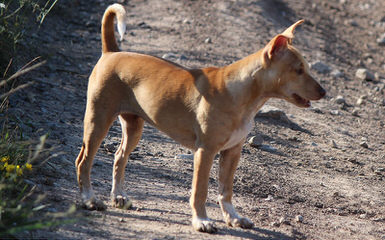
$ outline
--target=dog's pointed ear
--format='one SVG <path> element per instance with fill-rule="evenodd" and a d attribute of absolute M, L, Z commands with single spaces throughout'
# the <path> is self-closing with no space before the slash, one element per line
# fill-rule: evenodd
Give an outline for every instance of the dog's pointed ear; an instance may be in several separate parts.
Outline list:
<path fill-rule="evenodd" d="M 290 42 L 289 42 L 291 45 L 291 41 L 294 37 L 294 32 L 297 26 L 298 26 L 304 22 L 303 18 L 302 20 L 300 20 L 295 23 L 286 29 L 281 35 L 283 35 L 290 39 Z"/>
<path fill-rule="evenodd" d="M 269 62 L 274 56 L 282 50 L 288 47 L 287 46 L 287 45 L 292 43 L 292 39 L 294 38 L 294 32 L 297 26 L 303 23 L 304 21 L 305 20 L 300 20 L 295 23 L 286 29 L 283 33 L 279 34 L 272 39 L 266 46 L 263 54 L 265 63 Z"/>
<path fill-rule="evenodd" d="M 270 60 L 275 56 L 282 50 L 286 48 L 289 42 L 289 38 L 281 34 L 280 34 L 276 36 L 266 45 L 264 52 L 264 56 L 266 60 Z"/>

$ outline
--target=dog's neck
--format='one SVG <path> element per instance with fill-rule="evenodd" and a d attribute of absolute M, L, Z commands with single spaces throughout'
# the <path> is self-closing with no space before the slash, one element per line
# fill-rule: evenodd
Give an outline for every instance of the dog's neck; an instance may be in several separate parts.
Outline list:
<path fill-rule="evenodd" d="M 263 54 L 263 50 L 261 50 L 256 53 L 248 56 L 234 63 L 224 67 L 224 79 L 226 87 L 230 94 L 234 99 L 237 102 L 242 105 L 246 104 L 250 105 L 254 105 L 254 107 L 259 109 L 268 99 L 275 96 L 274 92 L 275 84 L 277 81 L 278 73 L 274 68 L 268 67 L 264 67 L 264 63 L 261 54 Z"/>

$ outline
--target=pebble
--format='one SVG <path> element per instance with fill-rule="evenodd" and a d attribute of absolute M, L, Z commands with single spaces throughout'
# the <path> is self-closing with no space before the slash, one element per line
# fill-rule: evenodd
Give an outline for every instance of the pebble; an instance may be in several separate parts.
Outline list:
<path fill-rule="evenodd" d="M 210 37 L 206 38 L 204 42 L 207 44 L 210 43 L 212 43 L 212 41 Z"/>
<path fill-rule="evenodd" d="M 273 223 L 272 221 L 270 225 L 273 227 L 279 227 L 280 225 L 280 223 L 275 221 Z"/>
<path fill-rule="evenodd" d="M 332 148 L 338 148 L 336 142 L 332 139 L 331 141 L 330 139 L 330 144 Z"/>
<path fill-rule="evenodd" d="M 330 113 L 332 115 L 339 115 L 339 111 L 337 110 L 331 110 Z"/>
<path fill-rule="evenodd" d="M 362 96 L 357 100 L 356 105 L 362 105 L 363 104 L 365 99 L 366 99 L 366 96 L 364 96 L 366 95 Z"/>
<path fill-rule="evenodd" d="M 269 196 L 264 200 L 267 201 L 273 201 L 274 199 L 275 198 L 271 195 L 267 195 Z"/>
<path fill-rule="evenodd" d="M 162 58 L 165 59 L 169 59 L 167 60 L 172 59 L 177 59 L 178 58 L 176 54 L 171 53 L 167 53 L 163 55 Z"/>
<path fill-rule="evenodd" d="M 261 136 L 257 135 L 252 137 L 248 140 L 248 142 L 250 145 L 250 146 L 254 147 L 258 147 L 262 145 L 263 141 L 263 138 Z"/>
<path fill-rule="evenodd" d="M 177 159 L 182 160 L 192 160 L 194 159 L 194 155 L 192 154 L 179 154 L 175 156 L 176 161 Z"/>
<path fill-rule="evenodd" d="M 338 95 L 335 100 L 335 103 L 340 104 L 345 104 L 346 102 L 343 96 L 339 95 Z"/>
<path fill-rule="evenodd" d="M 344 73 L 337 69 L 335 69 L 329 74 L 333 77 L 336 78 L 340 78 L 344 76 Z"/>
<path fill-rule="evenodd" d="M 358 117 L 359 117 L 359 109 L 358 108 L 354 108 L 352 112 L 352 115 Z"/>
<path fill-rule="evenodd" d="M 290 225 L 290 222 L 287 217 L 282 217 L 279 219 L 279 223 L 281 224 Z"/>
<path fill-rule="evenodd" d="M 271 118 L 279 120 L 284 120 L 288 122 L 289 122 L 289 120 L 285 113 L 281 110 L 275 107 L 270 106 L 268 105 L 264 105 L 259 111 L 257 114 L 258 117 L 262 117 Z"/>
<path fill-rule="evenodd" d="M 378 38 L 377 39 L 377 44 L 380 46 L 385 46 L 385 33 L 384 33 Z"/>
<path fill-rule="evenodd" d="M 366 141 L 362 141 L 361 143 L 360 141 L 360 146 L 366 148 L 368 148 L 368 145 Z"/>
<path fill-rule="evenodd" d="M 312 69 L 322 74 L 326 74 L 331 72 L 331 68 L 326 64 L 320 61 L 317 61 L 311 64 L 311 69 Z"/>
<path fill-rule="evenodd" d="M 358 68 L 355 74 L 355 75 L 359 80 L 366 81 L 371 81 L 375 80 L 375 78 L 374 74 L 372 74 L 368 69 L 362 68 Z"/>
<path fill-rule="evenodd" d="M 112 143 L 106 143 L 102 146 L 107 150 L 105 151 L 111 152 L 115 152 L 116 148 L 115 150 L 115 145 Z"/>
<path fill-rule="evenodd" d="M 295 217 L 295 221 L 301 223 L 302 223 L 304 219 L 303 216 L 299 215 L 298 215 Z"/>

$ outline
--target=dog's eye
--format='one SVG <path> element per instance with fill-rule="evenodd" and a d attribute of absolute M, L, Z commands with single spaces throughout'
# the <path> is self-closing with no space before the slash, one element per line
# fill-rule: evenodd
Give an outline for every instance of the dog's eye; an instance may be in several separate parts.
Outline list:
<path fill-rule="evenodd" d="M 304 72 L 303 68 L 300 68 L 296 70 L 297 74 L 300 75 L 304 73 Z"/>

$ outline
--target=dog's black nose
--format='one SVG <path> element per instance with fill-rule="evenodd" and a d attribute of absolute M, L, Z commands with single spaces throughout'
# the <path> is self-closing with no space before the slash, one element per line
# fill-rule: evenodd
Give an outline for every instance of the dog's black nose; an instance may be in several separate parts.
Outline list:
<path fill-rule="evenodd" d="M 323 97 L 326 95 L 326 90 L 324 88 L 320 87 L 319 92 L 320 96 Z"/>

